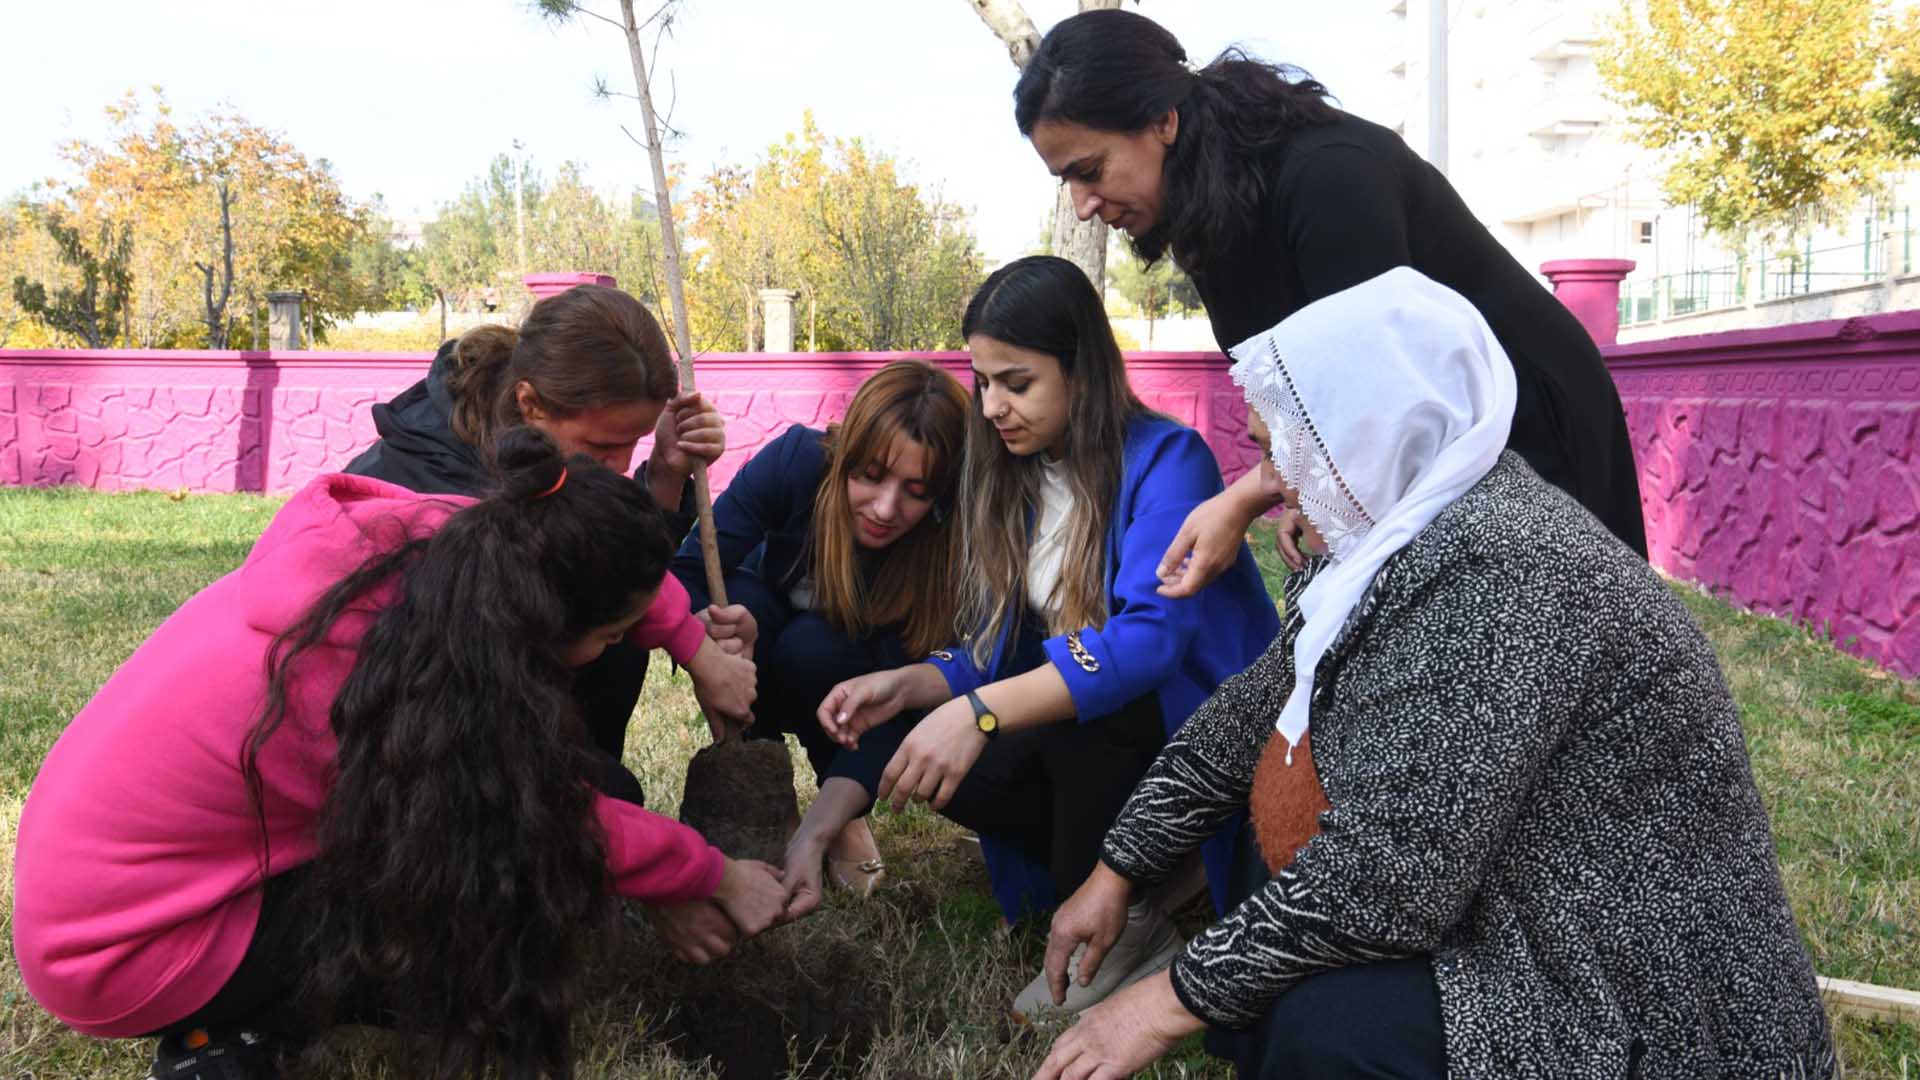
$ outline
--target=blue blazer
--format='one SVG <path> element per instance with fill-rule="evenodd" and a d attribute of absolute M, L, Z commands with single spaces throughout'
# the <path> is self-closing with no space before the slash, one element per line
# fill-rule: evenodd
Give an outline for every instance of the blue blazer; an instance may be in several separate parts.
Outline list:
<path fill-rule="evenodd" d="M 721 566 L 728 573 L 743 569 L 759 576 L 778 591 L 792 587 L 805 573 L 804 560 L 811 533 L 816 494 L 827 465 L 823 431 L 796 424 L 750 457 L 712 506 Z M 671 570 L 689 592 L 691 611 L 704 610 L 710 603 L 697 524 L 674 557 Z"/>
<path fill-rule="evenodd" d="M 1109 715 L 1143 694 L 1156 693 L 1168 735 L 1174 733 L 1221 682 L 1244 669 L 1263 653 L 1279 629 L 1279 618 L 1252 555 L 1243 542 L 1235 565 L 1192 598 L 1172 599 L 1159 595 L 1158 565 L 1191 510 L 1224 488 L 1216 461 L 1198 433 L 1170 419 L 1150 415 L 1137 418 L 1128 425 L 1119 494 L 1110 518 L 1106 547 L 1106 591 L 1110 613 L 1105 625 L 1047 639 L 1046 655 L 1065 680 L 1081 723 Z M 1009 919 L 1056 904 L 1046 869 L 1013 849 L 982 839 L 997 898 Z M 984 668 L 962 646 L 940 651 L 930 658 L 957 697 L 990 681 L 1010 643 L 1003 632 Z M 1216 909 L 1225 913 L 1238 818 L 1205 844 L 1202 853 Z M 1075 643 L 1087 659 L 1076 659 Z"/>

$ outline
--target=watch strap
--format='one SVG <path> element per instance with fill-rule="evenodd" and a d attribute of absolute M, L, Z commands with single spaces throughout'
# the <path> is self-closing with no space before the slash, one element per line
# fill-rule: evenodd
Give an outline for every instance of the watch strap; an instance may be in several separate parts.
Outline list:
<path fill-rule="evenodd" d="M 998 733 L 998 716 L 983 701 L 976 692 L 970 690 L 965 695 L 974 712 L 976 729 L 991 739 Z M 992 723 L 982 723 L 983 718 L 991 718 Z"/>

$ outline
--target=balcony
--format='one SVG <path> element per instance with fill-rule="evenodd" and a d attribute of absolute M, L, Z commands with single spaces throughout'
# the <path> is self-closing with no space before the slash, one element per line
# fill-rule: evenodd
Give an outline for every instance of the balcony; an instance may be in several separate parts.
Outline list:
<path fill-rule="evenodd" d="M 1554 63 L 1572 58 L 1591 55 L 1601 38 L 1593 10 L 1576 10 L 1558 13 L 1536 25 L 1526 38 L 1526 51 L 1532 59 L 1545 63 Z"/>
<path fill-rule="evenodd" d="M 1500 207 L 1498 218 L 1507 225 L 1524 225 L 1548 220 L 1578 211 L 1604 208 L 1608 203 L 1609 180 L 1606 173 L 1596 171 L 1595 163 L 1580 160 L 1537 159 L 1512 163 L 1504 172 L 1505 182 L 1487 193 L 1489 205 Z"/>
<path fill-rule="evenodd" d="M 1527 112 L 1527 129 L 1530 135 L 1545 137 L 1560 137 L 1591 134 L 1614 118 L 1615 108 L 1596 90 L 1570 90 L 1551 94 Z"/>

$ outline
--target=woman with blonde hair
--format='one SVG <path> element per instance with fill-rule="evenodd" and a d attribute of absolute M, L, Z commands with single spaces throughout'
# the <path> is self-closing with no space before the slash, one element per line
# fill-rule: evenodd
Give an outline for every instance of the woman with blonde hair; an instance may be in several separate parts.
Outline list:
<path fill-rule="evenodd" d="M 889 748 L 881 738 L 856 752 L 842 751 L 815 723 L 815 709 L 833 685 L 861 674 L 904 664 L 949 641 L 954 623 L 957 531 L 950 526 L 965 439 L 967 399 L 959 380 L 929 363 L 900 360 L 875 373 L 856 391 L 843 420 L 822 430 L 796 424 L 751 457 L 714 506 L 715 533 L 730 599 L 750 611 L 757 628 L 758 704 L 748 738 L 800 737 L 820 782 L 819 809 L 794 837 L 788 858 L 790 890 L 802 912 L 819 902 L 823 858 L 837 882 L 860 892 L 871 891 L 884 870 L 864 815 Z M 683 545 L 672 568 L 697 606 L 708 602 L 698 530 Z M 816 827 L 831 818 L 831 831 Z"/>
<path fill-rule="evenodd" d="M 961 512 L 966 564 L 957 579 L 963 642 L 915 664 L 844 682 L 820 705 L 819 722 L 846 747 L 901 734 L 903 710 L 932 709 L 903 738 L 877 788 L 898 807 L 915 798 L 980 833 L 1003 912 L 1014 918 L 1070 894 L 1094 867 L 1101 837 L 1166 740 L 1215 686 L 1259 655 L 1279 626 L 1276 613 L 1244 543 L 1234 567 L 1194 597 L 1173 600 L 1158 594 L 1157 561 L 1190 510 L 1223 488 L 1216 461 L 1197 432 L 1147 409 L 1134 394 L 1098 295 L 1080 269 L 1062 259 L 1036 255 L 992 273 L 972 299 L 962 324 L 976 375 Z M 1141 902 L 1102 980 L 1078 988 L 1063 1008 L 1074 1012 L 1166 962 L 1180 942 L 1160 905 Z M 1221 897 L 1233 853 L 1217 844 L 1206 852 L 1209 876 Z M 1044 977 L 1019 994 L 1013 1010 L 1029 1016 L 1050 1003 Z"/>

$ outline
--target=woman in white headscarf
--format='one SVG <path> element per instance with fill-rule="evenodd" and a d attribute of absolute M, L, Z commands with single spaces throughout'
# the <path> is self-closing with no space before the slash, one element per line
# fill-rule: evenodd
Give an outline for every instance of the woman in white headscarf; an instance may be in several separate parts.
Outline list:
<path fill-rule="evenodd" d="M 1167 746 L 1108 834 L 1097 870 L 1055 917 L 1046 964 L 1056 992 L 1097 968 L 1134 895 L 1160 881 L 1234 810 L 1252 811 L 1242 901 L 1159 973 L 1109 998 L 1059 1038 L 1038 1077 L 1128 1076 L 1198 1029 L 1248 1077 L 1828 1077 L 1837 1067 L 1813 972 L 1784 894 L 1765 809 L 1753 782 L 1737 711 L 1706 639 L 1668 587 L 1588 512 L 1505 450 L 1516 398 L 1512 368 L 1481 316 L 1459 295 L 1404 267 L 1317 302 L 1231 350 L 1270 477 L 1309 524 L 1308 545 L 1328 557 L 1289 582 L 1288 623 L 1264 657 L 1219 689 Z"/>

